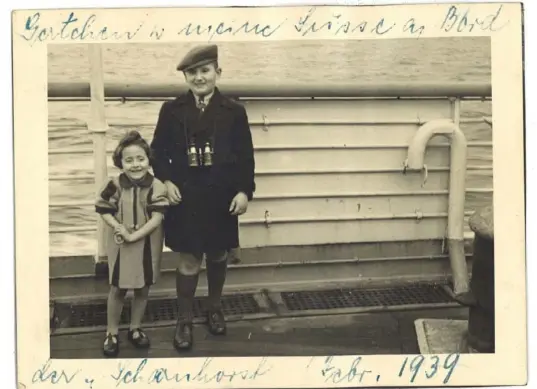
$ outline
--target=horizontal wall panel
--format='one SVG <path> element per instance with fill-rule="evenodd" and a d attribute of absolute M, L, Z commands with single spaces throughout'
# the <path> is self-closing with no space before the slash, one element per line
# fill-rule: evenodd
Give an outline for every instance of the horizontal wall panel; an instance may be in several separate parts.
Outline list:
<path fill-rule="evenodd" d="M 418 212 L 425 214 L 436 213 L 446 213 L 448 209 L 447 199 L 448 193 L 435 195 L 378 196 L 356 196 L 334 197 L 306 198 L 255 199 L 249 204 L 247 214 L 240 218 L 245 219 L 264 220 L 268 211 L 268 219 L 277 218 L 301 218 L 310 217 L 314 218 L 363 217 L 375 217 L 381 215 L 393 214 L 397 215 Z M 49 223 L 51 227 L 62 227 L 88 225 L 94 224 L 98 218 L 92 206 L 79 207 L 75 206 L 49 208 Z"/>
<path fill-rule="evenodd" d="M 262 175 L 256 176 L 256 195 L 273 196 L 285 195 L 289 196 L 306 194 L 323 194 L 329 192 L 346 192 L 356 193 L 412 191 L 425 192 L 433 190 L 447 190 L 449 182 L 449 171 L 443 171 L 439 172 L 429 171 L 426 184 L 422 188 L 423 176 L 419 173 L 408 173 L 404 175 L 402 172 L 354 173 L 308 174 Z M 93 201 L 95 197 L 95 188 L 92 180 L 73 180 L 71 181 L 49 181 L 49 198 L 51 202 L 68 201 Z"/>
<path fill-rule="evenodd" d="M 53 208 L 49 208 L 49 228 L 59 228 L 94 225 L 97 221 L 98 215 L 95 211 L 94 207 L 89 206 L 85 207 L 73 207 Z"/>
<path fill-rule="evenodd" d="M 295 121 L 306 122 L 340 121 L 357 122 L 386 122 L 419 120 L 424 121 L 451 117 L 451 106 L 449 100 L 326 100 L 298 100 L 276 101 L 247 101 L 243 102 L 246 108 L 249 120 L 254 122 L 263 121 L 265 116 L 268 122 Z"/>
<path fill-rule="evenodd" d="M 257 176 L 256 181 L 258 194 L 276 195 L 284 193 L 288 195 L 307 193 L 323 193 L 336 191 L 347 192 L 403 191 L 424 191 L 448 189 L 449 172 L 429 172 L 427 182 L 422 189 L 423 177 L 420 173 L 409 173 L 405 174 L 396 172 L 380 173 L 349 173 L 327 174 L 299 174 Z"/>
<path fill-rule="evenodd" d="M 57 154 L 49 155 L 49 175 L 73 175 L 94 174 L 94 161 L 92 155 L 76 154 L 67 155 Z M 120 170 L 113 165 L 112 156 L 108 155 L 106 159 L 108 171 L 110 175 L 117 174 Z"/>
<path fill-rule="evenodd" d="M 94 256 L 97 249 L 97 232 L 78 232 L 76 233 L 49 234 L 49 256 L 81 255 L 89 255 Z"/>
<path fill-rule="evenodd" d="M 269 218 L 338 217 L 365 217 L 392 214 L 404 214 L 416 212 L 429 213 L 445 213 L 448 209 L 447 199 L 448 195 L 389 196 L 381 196 L 361 197 L 357 196 L 340 198 L 301 198 L 273 199 L 269 200 L 261 199 L 254 200 L 249 204 L 248 211 L 244 218 L 263 220 L 267 212 Z"/>
<path fill-rule="evenodd" d="M 71 201 L 69 202 L 84 201 L 94 201 L 95 197 L 95 191 L 93 181 L 85 180 L 78 181 L 75 180 L 71 181 L 49 181 L 48 189 L 49 200 L 51 203 L 56 202 Z"/>
<path fill-rule="evenodd" d="M 258 151 L 255 156 L 256 162 L 256 169 L 260 171 L 273 170 L 314 170 L 338 168 L 353 169 L 402 169 L 404 162 L 407 158 L 407 149 L 401 148 L 399 149 L 336 149 L 314 150 L 270 150 Z M 431 148 L 426 151 L 425 163 L 429 167 L 450 167 L 450 151 L 446 148 Z"/>
<path fill-rule="evenodd" d="M 346 145 L 408 145 L 418 130 L 419 125 L 399 124 L 382 125 L 338 124 L 320 125 L 302 124 L 300 125 L 269 125 L 266 129 L 260 125 L 252 125 L 251 129 L 254 145 L 259 147 L 277 145 Z M 445 144 L 449 142 L 442 136 L 438 136 L 431 139 L 430 144 Z"/>
<path fill-rule="evenodd" d="M 381 149 L 337 148 L 332 149 L 302 149 L 258 150 L 255 155 L 256 165 L 256 171 L 293 170 L 314 170 L 335 168 L 366 169 L 402 168 L 403 164 L 407 157 L 407 148 Z M 68 175 L 93 174 L 94 168 L 94 162 L 91 155 L 77 154 L 70 155 L 54 154 L 49 156 L 49 175 Z M 428 148 L 425 155 L 425 163 L 430 167 L 449 167 L 450 161 L 450 150 L 446 148 Z M 110 155 L 107 159 L 108 171 L 113 174 L 119 171 L 113 164 Z"/>
<path fill-rule="evenodd" d="M 444 237 L 446 232 L 447 218 L 430 218 L 420 220 L 410 219 L 382 220 L 364 220 L 323 222 L 289 223 L 274 224 L 267 227 L 262 224 L 251 224 L 240 226 L 240 246 L 245 248 L 252 247 L 321 244 L 348 243 L 436 239 Z"/>

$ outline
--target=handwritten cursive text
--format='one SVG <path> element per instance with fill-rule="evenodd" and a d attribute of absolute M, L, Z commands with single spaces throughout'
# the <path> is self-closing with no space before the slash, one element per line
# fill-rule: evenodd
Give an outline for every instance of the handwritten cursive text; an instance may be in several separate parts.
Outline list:
<path fill-rule="evenodd" d="M 133 31 L 128 30 L 122 31 L 113 30 L 108 27 L 97 24 L 97 17 L 94 13 L 81 21 L 76 17 L 74 12 L 70 13 L 67 18 L 58 25 L 54 26 L 43 26 L 40 24 L 41 16 L 40 12 L 37 12 L 27 18 L 24 26 L 23 33 L 19 35 L 31 45 L 38 42 L 62 40 L 81 41 L 91 40 L 96 41 L 122 40 L 123 39 L 132 40 L 139 32 L 145 23 L 141 22 Z"/>
<path fill-rule="evenodd" d="M 231 382 L 235 380 L 251 381 L 270 372 L 272 367 L 267 365 L 267 359 L 263 357 L 254 370 L 242 369 L 244 370 L 227 370 L 216 368 L 212 368 L 212 358 L 206 358 L 197 373 L 187 372 L 172 372 L 165 368 L 158 368 L 151 370 L 146 368 L 147 363 L 147 359 L 143 360 L 131 370 L 127 365 L 120 365 L 117 373 L 111 375 L 112 379 L 116 382 L 116 387 L 122 385 L 140 383 L 156 384 L 172 382 L 177 383 L 183 382 L 212 383 Z"/>
<path fill-rule="evenodd" d="M 354 21 L 345 20 L 342 14 L 334 14 L 330 19 L 319 21 L 315 19 L 316 7 L 311 7 L 305 16 L 300 17 L 294 27 L 296 31 L 303 36 L 324 31 L 329 31 L 334 33 L 334 35 L 343 34 L 351 34 L 357 32 L 363 33 L 368 32 L 374 33 L 378 35 L 383 35 L 389 32 L 395 25 L 395 23 L 385 25 L 385 19 L 383 18 L 377 20 L 372 23 L 366 20 Z"/>
<path fill-rule="evenodd" d="M 499 19 L 502 11 L 502 5 L 500 5 L 495 13 L 483 16 L 482 15 L 476 16 L 475 13 L 471 13 L 471 6 L 462 11 L 457 6 L 450 6 L 445 16 L 440 28 L 446 32 L 449 32 L 454 30 L 458 32 L 471 32 L 475 29 L 479 29 L 483 31 L 487 31 L 494 32 L 502 29 L 508 22 L 506 22 L 500 26 L 497 25 Z"/>
<path fill-rule="evenodd" d="M 56 370 L 51 368 L 51 362 L 49 359 L 45 364 L 34 372 L 32 379 L 32 383 L 50 383 L 55 384 L 62 383 L 66 383 L 68 384 L 72 382 L 80 371 L 79 369 L 73 373 L 69 373 L 63 370 Z"/>
<path fill-rule="evenodd" d="M 367 375 L 373 372 L 359 366 L 362 361 L 362 357 L 356 357 L 348 368 L 343 369 L 332 364 L 333 360 L 332 356 L 326 358 L 324 366 L 321 372 L 322 376 L 325 378 L 325 382 L 339 383 L 344 382 L 351 382 L 355 381 L 361 383 Z"/>

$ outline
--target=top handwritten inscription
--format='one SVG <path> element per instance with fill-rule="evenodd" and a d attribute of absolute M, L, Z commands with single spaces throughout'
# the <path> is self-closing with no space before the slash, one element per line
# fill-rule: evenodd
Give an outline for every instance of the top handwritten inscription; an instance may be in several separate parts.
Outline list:
<path fill-rule="evenodd" d="M 318 13 L 316 7 L 309 8 L 307 12 L 296 20 L 282 19 L 270 24 L 246 20 L 224 20 L 210 24 L 187 21 L 172 30 L 168 27 L 150 23 L 148 16 L 129 29 L 120 29 L 100 23 L 97 14 L 92 14 L 84 19 L 77 17 L 74 12 L 69 13 L 66 19 L 54 25 L 48 25 L 42 22 L 41 12 L 35 12 L 26 18 L 19 36 L 31 45 L 41 42 L 60 41 L 108 42 L 113 41 L 131 41 L 137 38 L 154 40 L 158 41 L 167 36 L 189 36 L 202 37 L 211 40 L 220 36 L 254 36 L 262 38 L 274 38 L 280 31 L 287 39 L 291 34 L 300 37 L 319 35 L 328 33 L 333 36 L 355 36 L 363 34 L 372 34 L 376 36 L 389 36 L 391 32 L 419 38 L 427 29 L 437 33 L 448 33 L 497 32 L 508 24 L 509 20 L 501 20 L 503 7 L 501 4 L 493 13 L 479 13 L 479 7 L 465 6 L 466 7 L 448 6 L 440 8 L 441 12 L 423 21 L 414 16 L 407 18 L 404 23 L 394 21 L 382 16 L 371 20 L 365 19 L 361 20 L 352 15 L 346 16 L 340 12 L 328 15 Z"/>
<path fill-rule="evenodd" d="M 44 26 L 40 23 L 41 19 L 41 14 L 37 12 L 26 19 L 23 32 L 20 36 L 32 45 L 38 42 L 53 41 L 130 41 L 140 36 L 160 40 L 165 33 L 165 29 L 157 26 L 148 29 L 144 19 L 133 30 L 116 30 L 112 27 L 99 24 L 97 15 L 93 14 L 82 20 L 76 17 L 74 12 L 70 13 L 66 20 L 55 26 Z M 223 21 L 214 25 L 204 25 L 191 22 L 175 31 L 175 35 L 196 36 L 207 36 L 210 40 L 219 35 L 255 35 L 267 38 L 274 34 L 286 21 L 285 19 L 277 25 L 254 23 L 248 21 L 236 23 L 230 23 Z"/>

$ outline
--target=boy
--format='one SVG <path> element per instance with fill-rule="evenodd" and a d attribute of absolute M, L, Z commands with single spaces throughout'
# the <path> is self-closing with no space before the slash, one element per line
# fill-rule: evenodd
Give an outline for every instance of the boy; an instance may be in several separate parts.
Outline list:
<path fill-rule="evenodd" d="M 218 62 L 218 49 L 216 45 L 205 45 L 196 47 L 189 51 L 176 68 L 183 73 L 189 89 L 187 93 L 163 104 L 160 111 L 151 146 L 154 154 L 153 168 L 155 176 L 167 186 L 171 206 L 164 220 L 165 245 L 178 254 L 176 280 L 177 298 L 179 314 L 173 344 L 178 351 L 191 349 L 193 342 L 193 302 L 197 286 L 202 259 L 205 254 L 209 292 L 207 325 L 211 334 L 220 335 L 226 334 L 226 325 L 220 302 L 227 266 L 227 252 L 238 247 L 238 216 L 245 213 L 255 190 L 254 173 L 255 166 L 252 139 L 246 112 L 243 106 L 222 95 L 215 84 L 222 74 Z"/>

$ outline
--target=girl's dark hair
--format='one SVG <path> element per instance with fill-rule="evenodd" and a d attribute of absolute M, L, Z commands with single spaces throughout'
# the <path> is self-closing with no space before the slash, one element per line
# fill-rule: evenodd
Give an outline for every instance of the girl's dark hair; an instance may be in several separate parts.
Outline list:
<path fill-rule="evenodd" d="M 125 148 L 132 145 L 136 145 L 142 148 L 145 152 L 149 160 L 150 165 L 152 160 L 152 155 L 151 150 L 149 145 L 142 137 L 138 131 L 133 130 L 129 132 L 121 138 L 114 152 L 112 157 L 114 165 L 115 166 L 120 169 L 122 169 L 122 153 Z"/>

